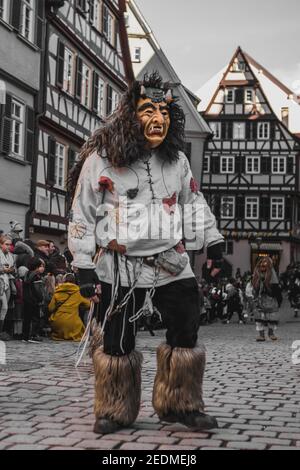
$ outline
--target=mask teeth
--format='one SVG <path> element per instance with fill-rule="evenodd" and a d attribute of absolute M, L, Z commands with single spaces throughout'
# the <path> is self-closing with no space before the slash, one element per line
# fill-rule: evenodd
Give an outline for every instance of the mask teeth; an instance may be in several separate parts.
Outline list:
<path fill-rule="evenodd" d="M 142 84 L 140 91 L 140 95 L 142 96 L 146 95 L 146 90 L 144 86 Z"/>

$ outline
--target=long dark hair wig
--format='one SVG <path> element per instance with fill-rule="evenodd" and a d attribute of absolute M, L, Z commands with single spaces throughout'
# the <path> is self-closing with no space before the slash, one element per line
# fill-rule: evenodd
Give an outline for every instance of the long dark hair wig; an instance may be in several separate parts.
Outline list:
<path fill-rule="evenodd" d="M 136 109 L 137 103 L 140 97 L 141 86 L 162 89 L 167 92 L 170 87 L 168 83 L 163 83 L 161 76 L 156 71 L 150 74 L 146 74 L 142 82 L 135 81 L 128 89 L 122 97 L 119 105 L 113 114 L 107 119 L 102 127 L 98 129 L 90 136 L 81 149 L 79 160 L 72 169 L 68 177 L 68 193 L 70 199 L 72 199 L 82 167 L 86 159 L 95 151 L 101 156 L 105 156 L 113 166 L 118 167 L 127 166 L 135 162 L 143 156 L 147 151 L 147 142 L 144 136 L 139 122 L 136 116 Z M 184 138 L 185 116 L 183 111 L 174 98 L 169 104 L 170 122 L 170 126 L 166 137 L 162 144 L 157 149 L 159 155 L 165 160 L 171 162 L 178 159 L 178 152 L 184 149 Z"/>

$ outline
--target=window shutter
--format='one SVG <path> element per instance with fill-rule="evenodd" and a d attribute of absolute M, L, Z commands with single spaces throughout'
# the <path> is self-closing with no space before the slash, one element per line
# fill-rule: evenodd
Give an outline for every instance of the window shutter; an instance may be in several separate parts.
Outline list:
<path fill-rule="evenodd" d="M 245 215 L 245 203 L 244 196 L 237 196 L 236 199 L 236 211 L 235 218 L 238 219 L 243 219 L 244 221 Z"/>
<path fill-rule="evenodd" d="M 251 122 L 246 122 L 246 140 L 251 140 Z"/>
<path fill-rule="evenodd" d="M 76 98 L 80 100 L 81 98 L 82 80 L 83 62 L 81 58 L 79 57 L 77 57 L 76 72 Z"/>
<path fill-rule="evenodd" d="M 241 159 L 239 155 L 238 155 L 234 157 L 234 173 L 240 174 L 241 171 L 240 168 Z"/>
<path fill-rule="evenodd" d="M 260 201 L 260 218 L 265 220 L 269 220 L 270 218 L 270 198 L 267 196 L 261 196 Z"/>
<path fill-rule="evenodd" d="M 284 214 L 285 219 L 292 219 L 293 217 L 293 201 L 291 197 L 286 197 L 285 200 L 285 216 Z"/>
<path fill-rule="evenodd" d="M 251 124 L 251 128 L 252 132 L 251 139 L 254 140 L 258 138 L 258 123 L 256 122 L 252 122 Z"/>
<path fill-rule="evenodd" d="M 99 94 L 99 80 L 98 75 L 94 70 L 93 75 L 93 84 L 92 93 L 93 91 L 92 100 L 92 108 L 94 112 L 96 112 L 98 111 L 97 106 Z"/>
<path fill-rule="evenodd" d="M 115 17 L 114 22 L 114 42 L 113 46 L 117 49 L 118 45 L 119 26 L 119 22 Z"/>
<path fill-rule="evenodd" d="M 65 47 L 64 43 L 59 40 L 58 42 L 57 61 L 57 66 L 56 83 L 59 88 L 63 87 L 64 71 L 64 61 Z"/>
<path fill-rule="evenodd" d="M 226 122 L 222 121 L 221 124 L 221 138 L 223 139 L 227 139 L 226 130 Z"/>
<path fill-rule="evenodd" d="M 68 173 L 73 167 L 75 162 L 76 154 L 75 150 L 70 147 L 69 146 L 68 153 Z"/>
<path fill-rule="evenodd" d="M 1 138 L 1 153 L 8 155 L 10 152 L 11 148 L 11 125 L 12 121 L 11 119 L 12 103 L 12 99 L 11 95 L 7 94 L 6 95 L 6 103 L 4 106 L 4 114 L 2 119 Z"/>
<path fill-rule="evenodd" d="M 56 142 L 54 138 L 50 136 L 48 138 L 48 156 L 47 177 L 47 184 L 50 186 L 54 186 L 55 182 L 55 170 L 56 150 Z"/>
<path fill-rule="evenodd" d="M 274 122 L 270 122 L 270 138 L 271 140 L 275 140 L 276 127 L 276 123 Z"/>
<path fill-rule="evenodd" d="M 227 123 L 227 137 L 228 139 L 232 139 L 233 137 L 233 121 L 232 123 L 231 121 Z"/>
<path fill-rule="evenodd" d="M 271 161 L 270 157 L 261 157 L 261 174 L 270 174 L 271 172 Z"/>
<path fill-rule="evenodd" d="M 44 14 L 44 2 L 42 1 L 38 1 L 37 4 L 37 16 L 36 35 L 36 42 L 37 46 L 41 49 L 43 48 L 43 34 Z"/>
<path fill-rule="evenodd" d="M 112 111 L 112 93 L 113 91 L 111 86 L 109 85 L 107 85 L 107 115 L 110 115 Z"/>
<path fill-rule="evenodd" d="M 21 0 L 14 0 L 10 3 L 12 4 L 11 17 L 11 23 L 14 29 L 18 31 L 19 31 L 20 26 L 21 12 Z"/>
<path fill-rule="evenodd" d="M 29 107 L 26 107 L 26 123 L 27 127 L 26 132 L 26 145 L 25 149 L 26 161 L 33 163 L 33 158 L 35 154 L 35 113 L 33 109 Z"/>
<path fill-rule="evenodd" d="M 287 157 L 287 174 L 293 174 L 294 172 L 294 161 L 293 157 Z"/>
<path fill-rule="evenodd" d="M 211 156 L 211 173 L 214 174 L 219 174 L 220 172 L 220 158 L 218 157 L 213 156 L 212 158 Z"/>
<path fill-rule="evenodd" d="M 242 88 L 237 88 L 235 92 L 235 98 L 236 104 L 243 104 L 244 100 L 244 89 Z"/>

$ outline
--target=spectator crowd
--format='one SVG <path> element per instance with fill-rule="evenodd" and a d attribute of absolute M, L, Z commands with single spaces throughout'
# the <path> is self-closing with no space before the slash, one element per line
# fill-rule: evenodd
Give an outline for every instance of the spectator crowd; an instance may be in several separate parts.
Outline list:
<path fill-rule="evenodd" d="M 7 234 L 0 233 L 0 340 L 20 339 L 26 342 L 41 342 L 44 337 L 50 336 L 55 340 L 67 340 L 80 341 L 85 331 L 85 321 L 91 300 L 81 296 L 76 274 L 72 268 L 72 256 L 68 249 L 61 252 L 52 240 L 39 240 L 35 242 L 21 237 L 23 229 L 17 221 L 11 221 L 11 231 Z M 220 322 L 227 324 L 235 320 L 242 324 L 253 321 L 259 334 L 257 341 L 265 341 L 265 327 L 267 327 L 270 339 L 277 340 L 275 333 L 279 319 L 278 311 L 282 300 L 281 290 L 286 290 L 296 318 L 300 309 L 300 264 L 291 264 L 286 271 L 278 279 L 270 258 L 264 257 L 258 263 L 252 276 L 249 271 L 242 276 L 238 268 L 235 278 L 227 279 L 219 275 L 218 280 L 198 280 L 200 296 L 199 314 L 202 325 Z M 139 326 L 151 332 L 162 325 L 160 315 L 158 311 L 152 319 L 145 319 Z M 92 301 L 97 302 L 96 296 Z"/>

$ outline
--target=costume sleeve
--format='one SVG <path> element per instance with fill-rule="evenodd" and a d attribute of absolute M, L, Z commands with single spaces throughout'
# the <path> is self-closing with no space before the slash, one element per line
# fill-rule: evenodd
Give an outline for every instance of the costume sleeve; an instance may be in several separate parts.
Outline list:
<path fill-rule="evenodd" d="M 90 307 L 90 300 L 82 296 L 80 296 L 80 301 L 81 301 L 80 305 L 81 305 L 87 309 L 91 308 Z"/>
<path fill-rule="evenodd" d="M 98 176 L 97 160 L 101 159 L 94 153 L 86 159 L 80 174 L 75 193 L 71 210 L 68 234 L 68 245 L 73 257 L 73 266 L 84 269 L 94 269 L 95 267 L 93 260 L 96 250 L 96 213 L 99 196 L 97 189 L 97 174 Z"/>
<path fill-rule="evenodd" d="M 212 213 L 202 193 L 199 191 L 197 183 L 193 177 L 187 157 L 181 152 L 179 161 L 181 174 L 181 190 L 179 196 L 179 203 L 183 211 L 184 231 L 184 235 L 186 242 L 186 248 L 192 250 L 197 250 L 203 247 L 209 247 L 223 242 L 223 237 L 217 229 L 215 216 Z"/>

